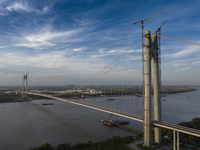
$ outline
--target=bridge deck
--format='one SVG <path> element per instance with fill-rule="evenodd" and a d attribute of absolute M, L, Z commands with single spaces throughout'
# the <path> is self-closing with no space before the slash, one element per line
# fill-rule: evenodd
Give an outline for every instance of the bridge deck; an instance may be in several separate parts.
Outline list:
<path fill-rule="evenodd" d="M 142 122 L 143 122 L 143 117 L 141 116 L 136 115 L 123 112 L 107 108 L 105 108 L 88 104 L 80 102 L 78 102 L 70 100 L 63 98 L 56 97 L 49 95 L 45 94 L 35 93 L 26 92 L 24 93 L 35 95 L 41 96 L 58 100 L 71 103 L 71 104 L 75 104 L 81 106 L 82 106 L 93 109 L 109 113 L 113 114 L 127 118 L 131 119 L 132 120 L 136 120 Z M 163 122 L 152 120 L 152 125 L 155 126 L 177 131 L 183 133 L 195 136 L 200 137 L 200 130 L 190 128 L 178 125 L 168 123 L 164 122 Z"/>
<path fill-rule="evenodd" d="M 35 93 L 25 92 L 28 94 L 36 95 L 45 97 L 55 99 L 66 102 L 73 104 L 75 104 L 81 106 L 82 106 L 93 109 L 105 112 L 116 115 L 120 116 L 134 120 L 136 120 L 142 122 L 143 122 L 143 117 L 136 115 L 123 112 L 107 108 L 97 106 L 89 104 L 83 103 L 84 102 L 73 101 L 68 99 L 57 97 L 56 97 L 49 95 L 45 94 Z"/>
<path fill-rule="evenodd" d="M 200 130 L 195 129 L 182 126 L 168 123 L 165 122 L 153 121 L 152 120 L 152 124 L 155 126 L 164 128 L 177 131 L 183 133 L 195 136 L 200 137 Z"/>

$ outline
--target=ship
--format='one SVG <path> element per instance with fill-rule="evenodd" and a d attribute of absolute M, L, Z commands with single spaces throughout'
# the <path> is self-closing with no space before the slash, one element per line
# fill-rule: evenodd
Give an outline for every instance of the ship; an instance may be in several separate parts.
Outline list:
<path fill-rule="evenodd" d="M 85 99 L 85 97 L 83 96 L 79 97 L 70 97 L 70 99 Z"/>
<path fill-rule="evenodd" d="M 104 122 L 103 121 L 104 125 L 114 126 L 123 124 L 127 124 L 130 122 L 126 120 L 121 121 L 119 120 L 109 120 Z"/>
<path fill-rule="evenodd" d="M 119 120 L 114 120 L 110 119 L 113 114 L 111 114 L 106 121 L 102 115 L 100 121 L 104 123 L 104 125 L 115 126 L 117 126 L 123 124 L 127 124 L 130 122 L 126 120 L 121 121 Z"/>
<path fill-rule="evenodd" d="M 107 101 L 114 100 L 114 98 L 110 98 L 112 99 L 107 99 Z"/>
<path fill-rule="evenodd" d="M 54 105 L 54 103 L 50 102 L 52 103 L 42 103 L 42 105 Z"/>

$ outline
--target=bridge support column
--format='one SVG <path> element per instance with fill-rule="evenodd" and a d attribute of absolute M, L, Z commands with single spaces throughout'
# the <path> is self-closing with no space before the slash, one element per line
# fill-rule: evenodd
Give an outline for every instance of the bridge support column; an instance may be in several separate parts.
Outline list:
<path fill-rule="evenodd" d="M 22 98 L 26 97 L 27 99 L 27 93 L 25 95 L 24 91 L 25 89 L 26 91 L 25 92 L 28 92 L 28 83 L 27 78 L 28 80 L 28 75 L 27 74 L 23 74 L 22 87 Z M 24 86 L 24 85 L 25 79 L 26 81 L 26 90 Z"/>
<path fill-rule="evenodd" d="M 154 51 L 153 54 L 153 58 L 152 56 L 153 62 L 153 72 L 154 88 L 154 120 L 158 121 L 162 121 L 161 116 L 161 106 L 160 89 L 159 73 L 158 58 L 158 53 L 157 42 L 157 38 L 155 34 L 154 33 L 152 40 L 154 40 L 156 41 L 152 43 L 155 43 L 153 51 Z M 160 143 L 162 142 L 162 138 L 161 129 L 160 127 L 155 127 L 154 129 L 155 141 L 156 143 Z"/>
<path fill-rule="evenodd" d="M 26 81 L 26 98 L 27 98 L 28 86 L 28 75 L 26 73 L 25 77 Z"/>
<path fill-rule="evenodd" d="M 179 150 L 179 132 L 177 130 L 177 150 Z"/>
<path fill-rule="evenodd" d="M 149 147 L 151 146 L 151 50 L 150 52 L 151 44 L 150 45 L 151 41 L 150 31 L 148 30 L 147 30 L 145 32 L 145 90 L 144 107 L 144 120 L 143 124 L 144 132 L 144 146 Z"/>
<path fill-rule="evenodd" d="M 25 74 L 23 74 L 22 87 L 22 98 L 24 98 L 24 84 Z"/>
<path fill-rule="evenodd" d="M 177 131 L 173 130 L 173 150 L 176 150 L 176 132 Z"/>

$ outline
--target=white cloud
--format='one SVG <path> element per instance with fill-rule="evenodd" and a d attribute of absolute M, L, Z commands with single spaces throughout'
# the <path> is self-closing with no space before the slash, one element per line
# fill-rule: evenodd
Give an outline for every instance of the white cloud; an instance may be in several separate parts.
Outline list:
<path fill-rule="evenodd" d="M 200 64 L 200 61 L 193 61 L 192 63 L 193 65 L 197 65 Z"/>
<path fill-rule="evenodd" d="M 65 51 L 58 51 L 42 53 L 34 55 L 27 54 L 23 53 L 12 52 L 8 53 L 0 53 L 0 67 L 3 68 L 18 68 L 19 71 L 21 67 L 22 68 L 27 67 L 36 68 L 33 70 L 44 69 L 62 69 L 63 73 L 66 70 L 74 70 L 78 72 L 81 71 L 85 72 L 89 71 L 91 72 L 98 71 L 100 67 L 101 68 L 102 68 L 107 64 L 101 63 L 97 63 L 100 61 L 95 61 L 98 59 L 86 59 L 86 58 L 79 55 L 71 56 L 67 56 L 68 52 L 68 50 L 63 50 Z M 76 60 L 78 59 L 79 61 Z"/>
<path fill-rule="evenodd" d="M 191 65 L 194 60 L 195 59 L 187 59 L 185 60 L 175 60 L 164 63 L 161 64 L 164 64 L 165 66 L 169 66 L 172 67 L 170 66 L 177 67 L 184 66 L 184 67 L 188 66 L 192 66 Z"/>
<path fill-rule="evenodd" d="M 184 50 L 179 51 L 171 54 L 162 54 L 162 57 L 173 58 L 178 58 L 188 56 L 195 53 L 200 52 L 200 47 L 196 46 L 190 46 L 188 47 Z"/>
<path fill-rule="evenodd" d="M 99 49 L 99 53 L 104 53 L 104 48 L 100 48 L 102 49 Z"/>
<path fill-rule="evenodd" d="M 54 46 L 59 42 L 62 42 L 61 38 L 62 39 L 66 42 L 69 41 L 75 41 L 79 39 L 73 38 L 71 37 L 76 35 L 81 32 L 81 29 L 72 30 L 61 32 L 53 31 L 49 28 L 45 28 L 33 34 L 22 34 L 23 36 L 20 40 L 18 37 L 13 40 L 15 40 L 17 41 L 15 45 L 15 46 L 20 47 L 18 46 L 33 48 L 40 48 Z"/>
<path fill-rule="evenodd" d="M 104 54 L 100 55 L 96 54 L 98 55 L 92 55 L 89 57 L 97 58 L 98 57 L 102 57 L 110 55 L 111 54 Z"/>
<path fill-rule="evenodd" d="M 77 48 L 73 49 L 73 51 L 78 52 L 83 50 L 83 48 Z"/>
<path fill-rule="evenodd" d="M 182 68 L 178 70 L 174 71 L 177 72 L 188 70 L 193 68 L 189 67 L 185 67 L 187 68 Z"/>
<path fill-rule="evenodd" d="M 39 12 L 39 10 L 35 9 L 32 8 L 28 6 L 26 2 L 24 3 L 20 2 L 16 2 L 11 5 L 6 7 L 7 10 L 11 12 L 14 11 L 22 11 L 31 12 L 36 11 L 34 12 Z"/>
<path fill-rule="evenodd" d="M 41 12 L 41 14 L 45 14 L 49 12 L 50 8 L 51 7 L 45 6 L 44 6 Z"/>

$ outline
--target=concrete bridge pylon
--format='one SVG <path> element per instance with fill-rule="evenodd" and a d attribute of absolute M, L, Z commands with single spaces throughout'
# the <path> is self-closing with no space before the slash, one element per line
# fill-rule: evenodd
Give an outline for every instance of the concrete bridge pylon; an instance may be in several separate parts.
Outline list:
<path fill-rule="evenodd" d="M 28 85 L 28 74 L 23 74 L 22 83 L 22 98 L 26 97 L 27 99 Z M 24 82 L 26 82 L 26 86 L 24 88 Z M 24 93 L 25 90 L 26 93 Z"/>
<path fill-rule="evenodd" d="M 145 79 L 145 83 L 144 108 L 144 118 L 143 122 L 144 134 L 144 146 L 149 147 L 151 147 L 151 134 L 152 124 L 151 111 L 152 113 L 151 106 L 151 60 L 153 57 L 153 70 L 154 90 L 154 120 L 159 121 L 161 121 L 161 107 L 160 88 L 159 73 L 158 52 L 157 39 L 156 35 L 153 35 L 153 37 L 151 40 L 151 34 L 149 30 L 146 30 L 145 33 L 145 71 L 144 75 Z M 155 135 L 155 142 L 157 143 L 161 143 L 162 141 L 161 132 L 161 128 L 159 127 L 155 127 L 154 133 Z"/>

